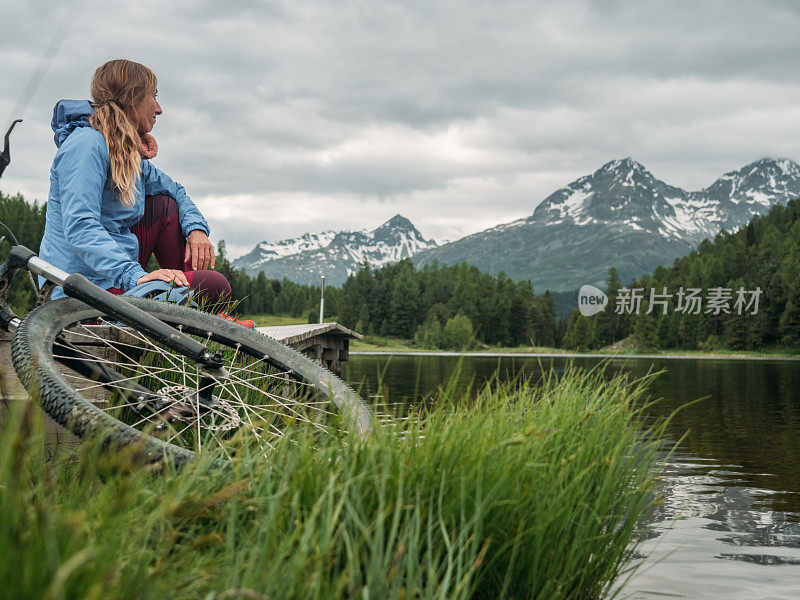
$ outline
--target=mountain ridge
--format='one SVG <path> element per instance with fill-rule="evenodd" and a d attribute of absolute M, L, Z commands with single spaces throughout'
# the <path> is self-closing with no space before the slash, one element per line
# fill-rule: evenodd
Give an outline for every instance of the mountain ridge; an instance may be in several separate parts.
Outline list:
<path fill-rule="evenodd" d="M 608 267 L 616 266 L 624 280 L 638 276 L 687 253 L 705 238 L 713 237 L 722 229 L 733 230 L 743 225 L 757 214 L 763 214 L 773 205 L 800 196 L 800 166 L 788 159 L 763 158 L 724 174 L 707 187 L 696 191 L 687 191 L 659 180 L 640 163 L 627 157 L 608 162 L 592 173 L 579 178 L 552 193 L 536 206 L 532 214 L 512 222 L 498 225 L 452 242 L 419 253 L 413 257 L 415 264 L 422 265 L 435 261 L 448 264 L 466 261 L 493 274 L 503 271 L 511 278 L 530 280 L 539 291 L 575 289 L 585 283 L 603 283 Z"/>
<path fill-rule="evenodd" d="M 247 274 L 253 276 L 263 271 L 268 278 L 280 279 L 286 277 L 297 283 L 317 285 L 322 274 L 330 285 L 340 285 L 366 261 L 373 267 L 378 267 L 410 257 L 419 251 L 436 247 L 436 241 L 425 239 L 410 220 L 398 213 L 372 230 L 357 230 L 327 231 L 316 234 L 309 234 L 276 242 L 261 242 L 250 252 L 234 260 L 232 266 L 243 269 Z"/>

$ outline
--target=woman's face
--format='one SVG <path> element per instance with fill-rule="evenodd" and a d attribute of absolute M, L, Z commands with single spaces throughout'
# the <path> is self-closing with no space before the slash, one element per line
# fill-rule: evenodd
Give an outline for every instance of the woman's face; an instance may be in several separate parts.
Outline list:
<path fill-rule="evenodd" d="M 131 120 L 136 127 L 139 133 L 147 133 L 152 130 L 156 120 L 157 115 L 163 114 L 161 108 L 156 99 L 157 92 L 146 96 L 141 102 L 133 106 L 128 115 Z"/>

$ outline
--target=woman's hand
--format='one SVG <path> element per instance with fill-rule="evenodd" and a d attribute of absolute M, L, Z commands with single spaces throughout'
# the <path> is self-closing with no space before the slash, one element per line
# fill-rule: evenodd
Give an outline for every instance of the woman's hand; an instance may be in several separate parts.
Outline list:
<path fill-rule="evenodd" d="M 213 269 L 215 265 L 214 247 L 213 246 L 204 232 L 199 230 L 194 230 L 188 234 L 184 261 L 191 259 L 192 270 L 198 270 Z"/>
<path fill-rule="evenodd" d="M 158 269 L 141 277 L 137 281 L 137 285 L 150 281 L 159 280 L 169 282 L 173 282 L 180 286 L 184 286 L 188 287 L 190 284 L 184 272 L 179 270 L 165 269 Z"/>

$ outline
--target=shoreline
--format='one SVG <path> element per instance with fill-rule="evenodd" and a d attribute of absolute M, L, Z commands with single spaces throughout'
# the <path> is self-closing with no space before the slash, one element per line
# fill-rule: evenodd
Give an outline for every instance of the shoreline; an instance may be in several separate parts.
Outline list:
<path fill-rule="evenodd" d="M 757 356 L 737 355 L 693 354 L 637 354 L 550 352 L 483 352 L 427 351 L 409 351 L 393 350 L 389 351 L 351 350 L 349 355 L 373 356 L 388 355 L 431 356 L 483 357 L 546 358 L 607 358 L 630 359 L 663 359 L 686 360 L 692 359 L 701 360 L 749 360 L 772 361 L 800 361 L 800 356 L 773 356 L 761 355 Z"/>

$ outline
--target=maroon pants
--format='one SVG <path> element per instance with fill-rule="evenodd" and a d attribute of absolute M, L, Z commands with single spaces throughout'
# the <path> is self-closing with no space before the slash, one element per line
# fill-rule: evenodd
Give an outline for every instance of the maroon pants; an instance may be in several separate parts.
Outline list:
<path fill-rule="evenodd" d="M 219 305 L 230 299 L 231 288 L 225 276 L 213 270 L 191 270 L 191 259 L 184 261 L 186 241 L 181 231 L 177 205 L 174 199 L 165 195 L 145 197 L 145 209 L 143 218 L 131 228 L 139 243 L 138 263 L 145 269 L 153 253 L 161 268 L 168 269 L 183 270 L 195 294 L 194 298 L 203 305 Z M 122 290 L 111 288 L 111 293 L 122 294 Z"/>

